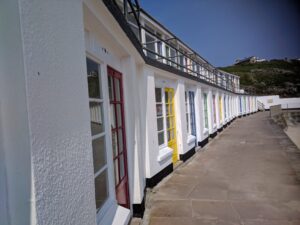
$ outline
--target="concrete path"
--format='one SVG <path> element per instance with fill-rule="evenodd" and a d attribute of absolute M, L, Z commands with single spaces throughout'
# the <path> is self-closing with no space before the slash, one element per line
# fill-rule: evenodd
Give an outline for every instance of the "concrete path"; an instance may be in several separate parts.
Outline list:
<path fill-rule="evenodd" d="M 196 153 L 189 162 L 184 164 L 152 190 L 150 197 L 147 201 L 147 208 L 143 224 L 158 225 L 300 225 L 300 178 L 295 171 L 300 172 L 300 151 L 277 125 L 271 123 L 268 117 L 268 113 L 259 113 L 236 120 L 201 151 Z"/>

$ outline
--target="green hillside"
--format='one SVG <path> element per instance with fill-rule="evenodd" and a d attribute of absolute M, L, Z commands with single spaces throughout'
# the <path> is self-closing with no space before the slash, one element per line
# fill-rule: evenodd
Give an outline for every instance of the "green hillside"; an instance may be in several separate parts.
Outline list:
<path fill-rule="evenodd" d="M 221 67 L 220 69 L 240 76 L 240 84 L 243 89 L 249 93 L 253 94 L 262 95 L 279 95 L 282 97 L 300 97 L 300 61 L 298 60 L 284 61 L 286 60 L 271 60 L 271 61 L 252 63 L 246 63 L 225 67 Z"/>

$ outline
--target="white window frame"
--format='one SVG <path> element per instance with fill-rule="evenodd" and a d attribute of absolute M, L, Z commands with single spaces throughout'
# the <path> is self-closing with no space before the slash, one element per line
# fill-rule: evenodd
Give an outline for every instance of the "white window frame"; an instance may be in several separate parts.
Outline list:
<path fill-rule="evenodd" d="M 96 213 L 96 221 L 98 225 L 101 222 L 111 210 L 116 210 L 117 204 L 115 192 L 115 183 L 114 174 L 112 149 L 111 136 L 111 132 L 106 129 L 110 127 L 109 118 L 109 102 L 108 89 L 107 85 L 102 85 L 108 83 L 107 76 L 107 65 L 105 64 L 94 55 L 86 51 L 86 57 L 93 61 L 99 65 L 99 73 L 100 71 L 99 77 L 100 87 L 102 91 L 102 97 L 101 101 L 103 105 L 102 114 L 103 112 L 104 127 L 104 131 L 100 134 L 95 135 L 91 136 L 91 141 L 99 137 L 105 136 L 106 159 L 106 163 L 108 183 L 108 196 L 105 202 Z M 94 178 L 96 178 L 97 174 L 102 172 L 98 172 L 94 174 Z M 89 103 L 91 99 L 96 100 L 93 98 L 89 98 Z M 111 209 L 114 207 L 116 209 Z M 95 188 L 95 183 L 94 186 Z M 94 200 L 95 202 L 95 197 Z"/>
<path fill-rule="evenodd" d="M 208 109 L 208 94 L 207 92 L 203 92 L 202 96 L 203 112 L 204 116 L 203 117 L 203 122 L 204 126 L 203 127 L 208 130 L 209 128 L 209 119 L 208 112 L 209 114 Z M 205 94 L 206 96 L 206 114 L 205 111 Z M 207 125 L 206 122 L 206 116 L 207 118 Z"/>
<path fill-rule="evenodd" d="M 212 102 L 213 116 L 212 114 L 213 120 L 213 125 L 215 126 L 217 123 L 217 110 L 216 99 L 216 95 L 214 92 L 212 95 Z"/>
<path fill-rule="evenodd" d="M 189 90 L 185 90 L 185 116 L 188 116 L 186 117 L 187 119 L 187 131 L 188 135 L 191 135 L 192 131 L 191 130 L 191 119 L 190 104 L 189 94 Z"/>
<path fill-rule="evenodd" d="M 156 92 L 156 88 L 160 89 L 161 91 L 162 102 L 160 103 L 156 102 L 156 98 L 155 101 L 155 108 L 157 104 L 162 104 L 162 117 L 158 117 L 160 118 L 163 118 L 163 130 L 158 131 L 158 128 L 156 131 L 157 135 L 156 135 L 158 139 L 158 133 L 164 132 L 164 143 L 160 145 L 158 142 L 159 148 L 160 149 L 164 148 L 168 146 L 167 133 L 167 126 L 166 117 L 165 100 L 165 94 L 164 87 L 159 86 L 155 86 L 155 90 Z M 156 113 L 156 124 L 157 122 L 157 118 L 158 118 Z M 156 108 L 155 109 L 156 111 Z"/>

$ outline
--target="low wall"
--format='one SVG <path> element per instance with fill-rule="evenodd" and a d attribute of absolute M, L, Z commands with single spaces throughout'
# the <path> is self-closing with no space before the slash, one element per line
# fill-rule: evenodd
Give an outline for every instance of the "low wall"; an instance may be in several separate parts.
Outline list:
<path fill-rule="evenodd" d="M 281 98 L 277 95 L 272 95 L 268 96 L 261 96 L 257 97 L 257 101 L 263 103 L 266 110 L 269 110 L 271 106 L 280 105 L 282 109 L 300 109 L 300 98 Z"/>

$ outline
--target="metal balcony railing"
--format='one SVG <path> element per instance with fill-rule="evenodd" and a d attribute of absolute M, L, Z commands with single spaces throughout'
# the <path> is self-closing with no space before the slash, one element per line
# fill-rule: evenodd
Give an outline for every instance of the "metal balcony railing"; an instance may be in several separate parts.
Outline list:
<path fill-rule="evenodd" d="M 230 76 L 219 71 L 207 62 L 197 53 L 192 50 L 185 44 L 163 27 L 158 27 L 168 34 L 168 38 L 162 38 L 162 35 L 141 23 L 141 13 L 145 13 L 140 7 L 138 0 L 124 0 L 122 1 L 116 2 L 121 9 L 127 22 L 130 26 L 140 42 L 145 55 L 150 58 L 154 59 L 161 63 L 166 64 L 186 73 L 197 77 L 205 81 L 216 85 L 224 89 L 235 92 L 239 89 Z M 186 49 L 186 51 L 182 49 Z"/>

